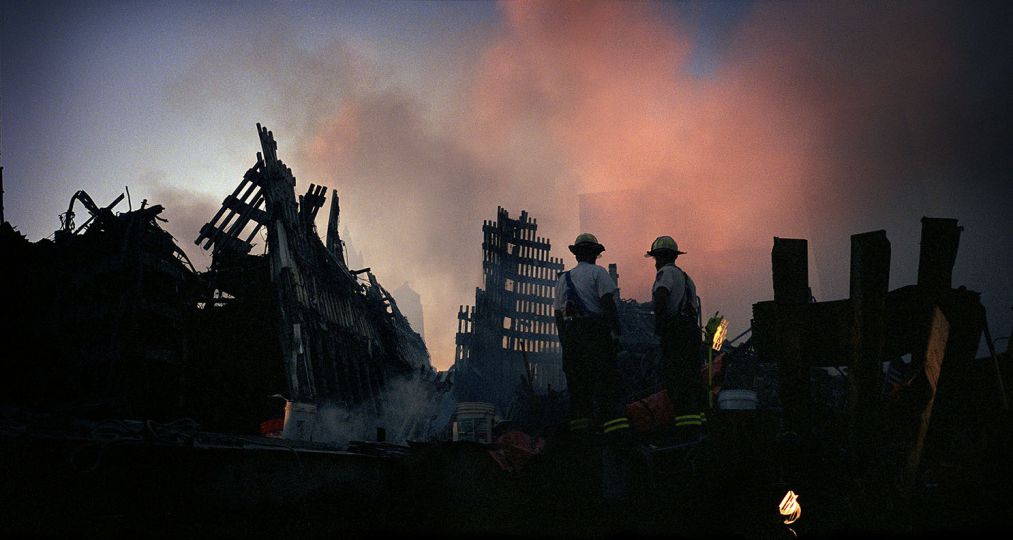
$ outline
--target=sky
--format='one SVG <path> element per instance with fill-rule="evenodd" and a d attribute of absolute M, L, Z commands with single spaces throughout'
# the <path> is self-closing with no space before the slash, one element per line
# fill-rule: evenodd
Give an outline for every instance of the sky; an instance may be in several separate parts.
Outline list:
<path fill-rule="evenodd" d="M 772 298 L 769 255 L 773 236 L 809 239 L 811 286 L 818 301 L 847 298 L 850 235 L 884 228 L 892 244 L 891 288 L 915 283 L 921 217 L 956 217 L 964 228 L 953 282 L 981 292 L 993 337 L 1009 336 L 1013 328 L 1013 147 L 1012 4 L 937 2 L 293 2 L 29 2 L 3 0 L 0 11 L 0 158 L 5 169 L 5 217 L 33 241 L 51 235 L 74 191 L 84 188 L 102 206 L 129 187 L 132 203 L 163 204 L 168 229 L 202 269 L 209 263 L 192 240 L 255 160 L 257 121 L 273 130 L 283 158 L 304 190 L 310 182 L 336 188 L 341 198 L 342 231 L 389 290 L 408 282 L 425 305 L 426 340 L 437 369 L 452 364 L 458 305 L 472 304 L 481 279 L 481 224 L 502 206 L 515 215 L 527 209 L 558 256 L 573 264 L 566 247 L 585 226 L 607 247 L 601 263 L 618 263 L 623 297 L 647 300 L 653 269 L 641 255 L 657 235 L 670 234 L 688 254 L 678 260 L 697 284 L 705 311 L 728 314 L 733 335 L 747 328 L 751 303 Z"/>

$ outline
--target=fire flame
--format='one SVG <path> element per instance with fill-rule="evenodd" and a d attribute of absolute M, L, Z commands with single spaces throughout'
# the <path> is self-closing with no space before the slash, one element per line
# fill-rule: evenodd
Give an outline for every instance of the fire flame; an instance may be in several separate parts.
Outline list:
<path fill-rule="evenodd" d="M 786 525 L 791 524 L 798 520 L 801 515 L 801 507 L 798 501 L 798 496 L 793 491 L 789 490 L 781 501 L 779 508 L 780 514 L 787 518 L 783 521 Z"/>

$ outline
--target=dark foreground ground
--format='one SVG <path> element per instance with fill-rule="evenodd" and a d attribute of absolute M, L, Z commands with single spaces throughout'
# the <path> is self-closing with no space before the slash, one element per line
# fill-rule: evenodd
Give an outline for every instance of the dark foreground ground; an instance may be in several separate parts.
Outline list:
<path fill-rule="evenodd" d="M 0 536 L 271 537 L 437 536 L 582 537 L 593 536 L 786 538 L 863 536 L 914 537 L 1013 531 L 1010 431 L 996 432 L 971 464 L 930 464 L 907 493 L 884 473 L 857 475 L 845 456 L 837 456 L 824 444 L 778 436 L 778 418 L 761 411 L 715 414 L 708 437 L 699 444 L 664 446 L 659 441 L 641 440 L 622 457 L 595 444 L 590 449 L 574 444 L 563 435 L 550 439 L 544 451 L 519 470 L 505 471 L 489 456 L 490 447 L 467 442 L 404 446 L 365 443 L 350 451 L 262 438 L 216 435 L 170 426 L 118 421 L 86 425 L 75 423 L 31 425 L 8 418 L 2 426 Z M 788 528 L 776 508 L 788 488 L 798 493 L 803 516 Z"/>

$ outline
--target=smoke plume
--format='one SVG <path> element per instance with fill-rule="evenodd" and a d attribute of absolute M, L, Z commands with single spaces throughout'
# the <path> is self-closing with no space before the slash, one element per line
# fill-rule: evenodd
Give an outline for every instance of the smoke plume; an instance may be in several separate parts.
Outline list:
<path fill-rule="evenodd" d="M 342 200 L 342 222 L 383 284 L 413 282 L 426 309 L 427 341 L 437 368 L 446 369 L 452 360 L 457 305 L 471 303 L 481 275 L 481 221 L 494 218 L 496 206 L 530 211 L 560 257 L 583 225 L 608 246 L 602 262 L 618 262 L 624 296 L 646 299 L 654 269 L 641 256 L 656 235 L 673 235 L 687 254 L 678 261 L 695 279 L 707 310 L 733 314 L 732 333 L 747 327 L 750 303 L 771 297 L 769 254 L 773 236 L 809 238 L 811 282 L 818 300 L 847 296 L 849 235 L 885 227 L 894 247 L 892 287 L 914 282 L 921 215 L 959 218 L 965 229 L 954 281 L 981 290 L 999 335 L 1011 326 L 1013 246 L 1009 214 L 1010 122 L 1009 60 L 995 51 L 1008 50 L 1009 7 L 995 14 L 954 4 L 921 2 L 757 3 L 723 38 L 712 72 L 696 75 L 689 65 L 701 37 L 670 5 L 633 2 L 505 2 L 497 26 L 461 59 L 464 76 L 448 79 L 450 99 L 432 99 L 337 40 L 329 47 L 308 51 L 281 32 L 254 37 L 227 50 L 213 51 L 169 92 L 180 103 L 197 103 L 197 114 L 222 114 L 216 107 L 253 107 L 276 133 L 280 154 L 300 180 L 337 188 Z M 237 104 L 231 95 L 255 80 L 259 91 Z"/>

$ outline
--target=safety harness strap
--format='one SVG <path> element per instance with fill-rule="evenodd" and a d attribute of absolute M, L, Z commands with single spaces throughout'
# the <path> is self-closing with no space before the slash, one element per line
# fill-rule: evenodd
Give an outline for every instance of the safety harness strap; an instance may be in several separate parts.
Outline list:
<path fill-rule="evenodd" d="M 567 287 L 564 298 L 568 304 L 572 302 L 578 313 L 574 314 L 566 313 L 567 316 L 587 317 L 593 317 L 592 313 L 587 307 L 580 297 L 573 282 L 570 271 L 564 272 Z"/>

